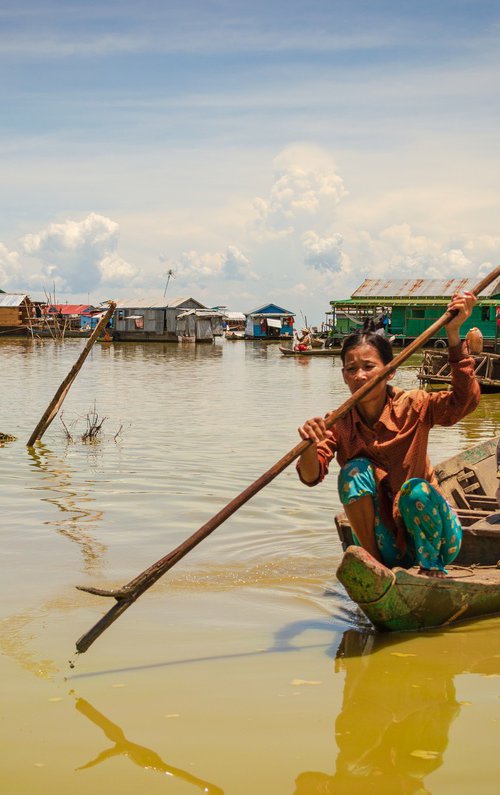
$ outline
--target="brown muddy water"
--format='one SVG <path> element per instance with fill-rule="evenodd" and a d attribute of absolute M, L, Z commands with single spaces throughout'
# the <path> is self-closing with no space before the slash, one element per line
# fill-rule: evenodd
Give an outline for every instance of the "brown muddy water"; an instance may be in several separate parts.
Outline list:
<path fill-rule="evenodd" d="M 19 438 L 0 449 L 0 483 L 2 508 L 0 662 L 2 688 L 0 792 L 4 795 L 70 795 L 224 793 L 228 795 L 311 795 L 337 793 L 497 793 L 500 770 L 500 617 L 456 627 L 445 632 L 385 637 L 374 635 L 334 580 L 341 553 L 332 518 L 339 507 L 334 476 L 316 489 L 304 488 L 290 467 L 175 567 L 109 628 L 84 655 L 75 655 L 75 641 L 111 606 L 106 600 L 75 590 L 78 583 L 106 587 L 124 584 L 176 546 L 297 443 L 296 427 L 306 418 L 337 406 L 347 397 L 338 359 L 284 359 L 274 344 L 218 341 L 214 346 L 96 345 L 64 404 L 63 420 L 74 438 L 69 442 L 58 418 L 34 452 L 24 445 L 57 387 L 78 356 L 82 341 L 0 342 L 1 399 L 0 430 Z M 474 414 L 452 429 L 435 428 L 429 452 L 434 463 L 500 431 L 500 396 L 488 395 Z M 93 404 L 105 419 L 101 441 L 90 446 L 78 440 Z M 408 388 L 417 386 L 415 366 L 399 370 L 395 383 Z"/>

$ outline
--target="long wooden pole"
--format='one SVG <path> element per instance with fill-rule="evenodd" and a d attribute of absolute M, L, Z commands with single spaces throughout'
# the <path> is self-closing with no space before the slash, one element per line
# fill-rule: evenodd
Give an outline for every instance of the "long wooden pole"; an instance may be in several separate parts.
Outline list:
<path fill-rule="evenodd" d="M 115 598 L 116 602 L 104 616 L 86 633 L 77 640 L 76 648 L 79 653 L 85 652 L 99 636 L 149 588 L 172 567 L 250 499 L 268 484 L 304 452 L 311 443 L 309 439 L 299 443 L 268 470 L 230 502 L 180 545 L 121 588 L 110 590 L 84 586 L 76 586 L 81 590 L 96 595 Z M 360 400 L 389 374 L 405 361 L 440 329 L 450 321 L 456 312 L 447 311 L 403 350 L 372 379 L 367 382 L 338 408 L 327 415 L 326 422 L 328 427 L 333 426 L 339 419 L 347 414 Z M 489 285 L 500 277 L 500 265 L 477 284 L 472 291 L 477 296 Z"/>
<path fill-rule="evenodd" d="M 32 447 L 38 439 L 40 440 L 56 416 L 77 375 L 84 363 L 90 351 L 111 317 L 116 307 L 115 302 L 110 302 L 109 307 L 93 331 L 80 355 L 68 374 L 61 384 L 39 422 L 30 437 L 27 443 L 27 447 Z"/>

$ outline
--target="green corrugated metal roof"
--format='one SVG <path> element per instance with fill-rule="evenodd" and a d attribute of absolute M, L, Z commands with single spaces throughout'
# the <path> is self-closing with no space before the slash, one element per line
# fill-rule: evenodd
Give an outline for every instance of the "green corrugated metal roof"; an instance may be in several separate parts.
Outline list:
<path fill-rule="evenodd" d="M 329 302 L 331 306 L 335 307 L 342 306 L 354 307 L 359 306 L 407 306 L 411 307 L 418 306 L 447 306 L 450 301 L 450 297 L 418 299 L 412 298 L 390 298 L 386 297 L 382 298 L 370 297 L 372 298 L 342 299 L 336 299 Z M 486 306 L 500 306 L 500 297 L 496 299 L 478 299 L 477 305 Z"/>
<path fill-rule="evenodd" d="M 473 290 L 476 284 L 476 280 L 472 278 L 458 278 L 430 279 L 426 278 L 408 279 L 380 278 L 376 279 L 365 279 L 362 285 L 355 290 L 351 297 L 358 299 L 371 299 L 388 301 L 394 299 L 416 298 L 421 299 L 433 299 L 450 298 L 455 293 L 459 293 L 469 290 Z M 500 279 L 497 279 L 494 284 L 487 286 L 483 292 L 484 297 L 492 298 L 500 292 Z"/>

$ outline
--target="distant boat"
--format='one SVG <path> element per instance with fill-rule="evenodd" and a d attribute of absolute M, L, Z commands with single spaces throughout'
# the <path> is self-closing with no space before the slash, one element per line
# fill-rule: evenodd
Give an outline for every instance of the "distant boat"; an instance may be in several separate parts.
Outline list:
<path fill-rule="evenodd" d="M 441 487 L 447 498 L 455 508 L 463 526 L 463 538 L 460 553 L 452 565 L 446 567 L 452 577 L 440 579 L 418 574 L 418 567 L 390 569 L 374 559 L 366 550 L 353 544 L 352 530 L 344 513 L 336 517 L 337 529 L 345 554 L 336 574 L 349 595 L 376 628 L 382 631 L 406 631 L 445 627 L 457 621 L 481 617 L 500 612 L 500 511 L 495 495 L 497 484 L 496 454 L 498 438 L 480 444 L 446 461 L 434 469 Z"/>
<path fill-rule="evenodd" d="M 303 351 L 299 351 L 289 347 L 285 347 L 280 345 L 279 350 L 285 356 L 293 357 L 294 356 L 330 356 L 339 355 L 341 351 L 341 347 L 323 348 L 313 348 Z"/>

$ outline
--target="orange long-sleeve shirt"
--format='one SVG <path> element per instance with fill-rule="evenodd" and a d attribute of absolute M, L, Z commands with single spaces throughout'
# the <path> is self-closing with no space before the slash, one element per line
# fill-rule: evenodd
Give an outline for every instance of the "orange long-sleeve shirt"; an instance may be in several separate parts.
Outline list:
<path fill-rule="evenodd" d="M 474 374 L 474 361 L 467 353 L 465 342 L 448 350 L 452 376 L 452 390 L 432 393 L 419 389 L 407 391 L 388 385 L 386 402 L 379 419 L 373 427 L 369 427 L 355 407 L 331 428 L 334 437 L 317 445 L 317 452 L 320 469 L 318 478 L 310 484 L 302 478 L 299 461 L 297 468 L 299 476 L 306 485 L 312 486 L 322 481 L 328 472 L 330 462 L 335 455 L 340 466 L 355 458 L 362 457 L 369 459 L 374 465 L 382 518 L 401 540 L 402 528 L 397 505 L 397 495 L 404 482 L 411 477 L 424 478 L 438 488 L 437 480 L 427 454 L 429 432 L 434 425 L 451 426 L 474 410 L 479 403 L 480 389 Z"/>

